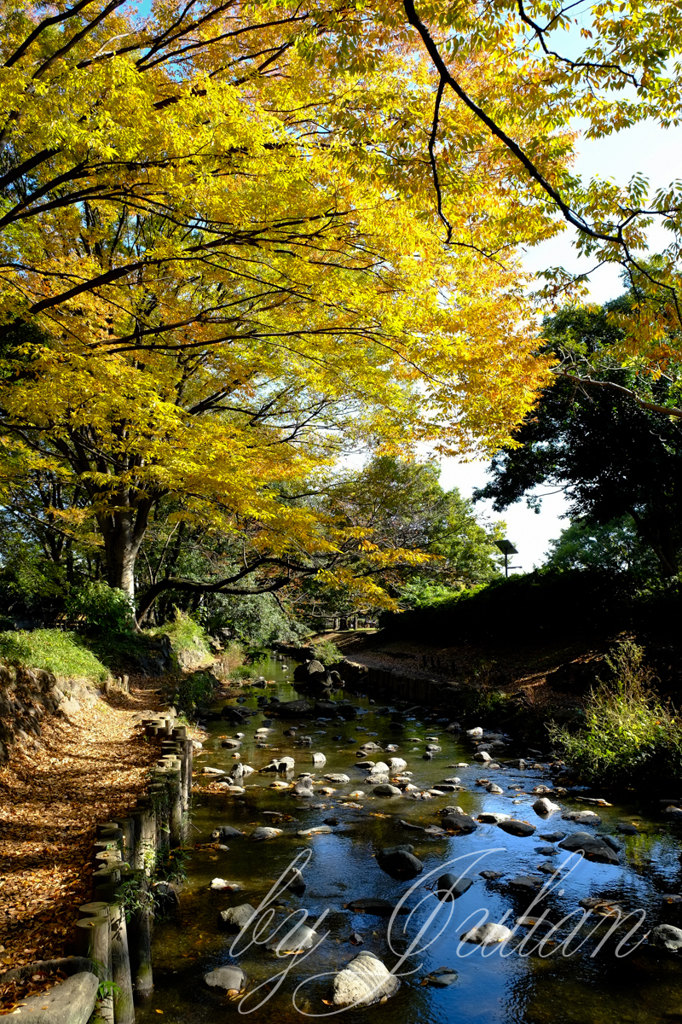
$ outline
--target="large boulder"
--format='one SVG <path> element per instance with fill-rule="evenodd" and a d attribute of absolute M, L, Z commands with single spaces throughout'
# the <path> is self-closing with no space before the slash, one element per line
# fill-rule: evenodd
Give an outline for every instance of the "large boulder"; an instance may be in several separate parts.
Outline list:
<path fill-rule="evenodd" d="M 232 826 L 227 825 L 223 825 L 216 828 L 211 834 L 211 840 L 218 842 L 224 842 L 228 840 L 244 836 L 243 832 Z"/>
<path fill-rule="evenodd" d="M 394 904 L 379 898 L 358 898 L 346 905 L 349 910 L 354 913 L 367 914 L 382 917 L 390 917 L 396 909 Z M 405 914 L 409 912 L 407 907 L 401 905 L 396 913 Z"/>
<path fill-rule="evenodd" d="M 619 858 L 617 853 L 603 838 L 584 832 L 574 832 L 568 836 L 559 844 L 560 848 L 572 852 L 581 852 L 587 859 L 609 864 L 619 865 Z"/>
<path fill-rule="evenodd" d="M 337 715 L 347 721 L 354 720 L 357 716 L 357 710 L 355 706 L 343 703 L 336 704 Z M 330 673 L 331 680 L 333 685 L 343 685 L 340 683 L 336 683 L 334 679 L 334 673 Z"/>
<path fill-rule="evenodd" d="M 475 831 L 478 826 L 475 820 L 465 813 L 448 813 L 442 817 L 441 822 L 442 827 L 449 830 L 462 833 L 469 833 Z"/>
<path fill-rule="evenodd" d="M 649 942 L 671 952 L 679 952 L 682 948 L 682 930 L 678 927 L 668 924 L 659 924 L 649 934 Z"/>
<path fill-rule="evenodd" d="M 397 797 L 402 795 L 401 791 L 399 788 L 388 783 L 385 783 L 378 785 L 372 791 L 376 796 L 383 797 Z"/>
<path fill-rule="evenodd" d="M 400 988 L 400 982 L 372 952 L 363 951 L 335 976 L 332 989 L 332 1003 L 336 1006 L 351 1006 L 358 1007 L 371 1005 L 393 995 Z"/>
<path fill-rule="evenodd" d="M 560 806 L 554 803 L 546 797 L 539 797 L 533 804 L 533 808 L 536 814 L 544 816 L 555 811 L 560 810 Z"/>
<path fill-rule="evenodd" d="M 27 998 L 11 1015 L 19 1017 L 21 1021 L 29 1021 L 33 1024 L 87 1024 L 95 1007 L 99 980 L 93 972 L 85 971 L 73 975 L 44 993 Z"/>
<path fill-rule="evenodd" d="M 506 942 L 513 934 L 509 928 L 501 924 L 492 922 L 488 922 L 480 926 L 471 929 L 460 937 L 460 941 L 482 945 L 488 945 Z"/>
<path fill-rule="evenodd" d="M 283 830 L 268 826 L 258 826 L 250 836 L 251 841 L 262 841 L 276 838 L 282 834 Z"/>
<path fill-rule="evenodd" d="M 308 659 L 305 663 L 297 665 L 294 671 L 293 677 L 295 682 L 303 682 L 314 676 L 321 675 L 326 675 L 326 670 L 323 664 L 316 659 Z"/>
<path fill-rule="evenodd" d="M 438 878 L 437 887 L 434 893 L 441 902 L 450 902 L 458 898 L 466 892 L 473 884 L 473 880 L 469 878 L 456 875 L 452 873 L 446 873 Z"/>
<path fill-rule="evenodd" d="M 377 863 L 381 869 L 395 879 L 400 880 L 410 880 L 422 872 L 423 864 L 414 854 L 414 848 L 410 845 L 402 845 L 383 849 L 376 857 Z"/>
<path fill-rule="evenodd" d="M 297 689 L 310 692 L 314 695 L 318 694 L 322 696 L 331 689 L 332 684 L 327 671 L 323 664 L 317 660 L 313 659 L 299 666 L 295 669 L 293 678 Z"/>
<path fill-rule="evenodd" d="M 268 707 L 268 714 L 282 718 L 298 718 L 310 716 L 313 712 L 313 705 L 302 698 L 301 700 L 283 701 Z"/>
<path fill-rule="evenodd" d="M 275 935 L 266 948 L 279 954 L 293 954 L 310 949 L 315 943 L 318 938 L 317 933 L 310 927 L 301 923 L 298 926 L 291 929 L 285 934 L 281 936 Z"/>
<path fill-rule="evenodd" d="M 588 810 L 582 810 L 564 813 L 561 819 L 572 821 L 581 824 L 600 824 L 601 819 L 596 812 Z"/>

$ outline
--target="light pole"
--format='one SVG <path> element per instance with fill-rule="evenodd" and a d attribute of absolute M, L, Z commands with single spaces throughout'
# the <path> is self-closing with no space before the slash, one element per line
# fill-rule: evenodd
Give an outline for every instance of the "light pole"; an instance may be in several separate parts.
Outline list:
<path fill-rule="evenodd" d="M 518 552 L 512 543 L 507 539 L 503 539 L 495 542 L 498 548 L 504 555 L 505 573 L 505 577 L 508 578 L 508 573 L 509 569 L 508 560 L 509 555 L 517 554 Z M 512 566 L 511 568 L 516 568 Z"/>

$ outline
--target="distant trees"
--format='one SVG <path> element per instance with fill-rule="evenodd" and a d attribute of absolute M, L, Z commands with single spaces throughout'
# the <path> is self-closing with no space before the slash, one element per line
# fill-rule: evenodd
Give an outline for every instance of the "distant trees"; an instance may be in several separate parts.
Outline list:
<path fill-rule="evenodd" d="M 666 414 L 664 407 L 679 392 L 678 363 L 654 377 L 650 372 L 620 365 L 616 353 L 623 336 L 620 321 L 631 313 L 629 296 L 600 308 L 568 308 L 546 322 L 543 331 L 544 349 L 560 358 L 577 355 L 592 361 L 594 384 L 567 377 L 559 378 L 554 386 L 544 391 L 536 410 L 516 435 L 523 447 L 499 452 L 492 460 L 492 481 L 477 492 L 476 497 L 493 499 L 495 509 L 501 511 L 540 484 L 563 488 L 571 501 L 570 515 L 575 521 L 606 528 L 615 520 L 632 522 L 637 538 L 655 554 L 661 575 L 668 577 L 678 573 L 682 565 L 682 427 L 679 420 Z M 643 401 L 635 401 L 627 389 L 635 390 Z M 529 497 L 531 505 L 542 500 Z"/>
<path fill-rule="evenodd" d="M 563 571 L 575 569 L 612 572 L 627 572 L 643 580 L 655 577 L 659 572 L 659 566 L 654 552 L 639 539 L 634 522 L 630 516 L 624 516 L 619 519 L 603 524 L 580 522 L 571 523 L 555 540 L 550 541 L 550 549 L 543 567 Z"/>
<path fill-rule="evenodd" d="M 379 456 L 362 469 L 346 474 L 318 499 L 344 537 L 338 556 L 330 556 L 331 565 L 338 559 L 335 577 L 343 580 L 343 586 L 315 577 L 302 584 L 298 601 L 303 610 L 340 615 L 372 613 L 387 605 L 381 591 L 408 605 L 444 596 L 491 579 L 499 574 L 500 557 L 494 541 L 503 535 L 504 523 L 484 526 L 475 515 L 471 501 L 462 497 L 457 490 L 444 491 L 439 482 L 440 469 L 434 463 L 404 462 L 392 456 Z M 365 587 L 357 587 L 363 579 Z"/>

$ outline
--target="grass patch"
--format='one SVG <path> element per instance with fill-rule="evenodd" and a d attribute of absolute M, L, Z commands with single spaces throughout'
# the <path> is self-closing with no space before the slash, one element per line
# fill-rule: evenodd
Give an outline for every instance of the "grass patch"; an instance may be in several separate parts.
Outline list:
<path fill-rule="evenodd" d="M 38 668 L 53 672 L 56 676 L 85 678 L 97 681 L 104 681 L 109 675 L 108 669 L 85 644 L 82 638 L 75 633 L 52 629 L 40 629 L 32 631 L 10 631 L 0 633 L 0 658 L 13 665 L 29 668 Z"/>
<path fill-rule="evenodd" d="M 173 650 L 181 664 L 185 660 L 190 660 L 196 663 L 208 660 L 214 660 L 208 637 L 204 629 L 189 615 L 177 609 L 175 618 L 172 622 L 148 631 L 153 636 L 162 633 L 170 637 Z"/>
<path fill-rule="evenodd" d="M 612 673 L 612 678 L 593 687 L 586 700 L 584 724 L 577 733 L 554 725 L 550 729 L 550 739 L 561 748 L 566 759 L 586 781 L 617 785 L 672 777 L 679 778 L 682 773 L 682 721 L 676 717 L 669 705 L 663 703 L 653 686 L 653 672 L 643 665 L 644 649 L 631 640 L 619 644 L 605 660 Z"/>
<path fill-rule="evenodd" d="M 313 657 L 322 663 L 326 667 L 330 667 L 344 660 L 344 654 L 332 640 L 326 640 L 318 643 L 313 646 Z"/>
<path fill-rule="evenodd" d="M 243 667 L 243 663 L 246 657 L 243 645 L 237 641 L 230 641 L 219 655 L 213 669 L 219 678 L 227 679 L 231 677 L 234 672 Z"/>
<path fill-rule="evenodd" d="M 181 678 L 175 685 L 174 702 L 176 710 L 191 720 L 197 709 L 208 706 L 213 700 L 214 694 L 220 683 L 216 676 L 211 671 L 197 671 Z"/>

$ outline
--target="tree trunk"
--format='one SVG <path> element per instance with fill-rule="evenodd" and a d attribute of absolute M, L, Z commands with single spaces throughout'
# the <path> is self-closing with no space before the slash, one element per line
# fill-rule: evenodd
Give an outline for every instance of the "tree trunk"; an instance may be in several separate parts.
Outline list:
<path fill-rule="evenodd" d="M 144 498 L 135 505 L 129 505 L 129 495 L 120 495 L 120 508 L 115 512 L 97 518 L 103 537 L 106 563 L 107 579 L 110 586 L 122 590 L 133 603 L 135 595 L 135 567 L 138 554 L 147 529 L 152 502 L 152 498 Z"/>

